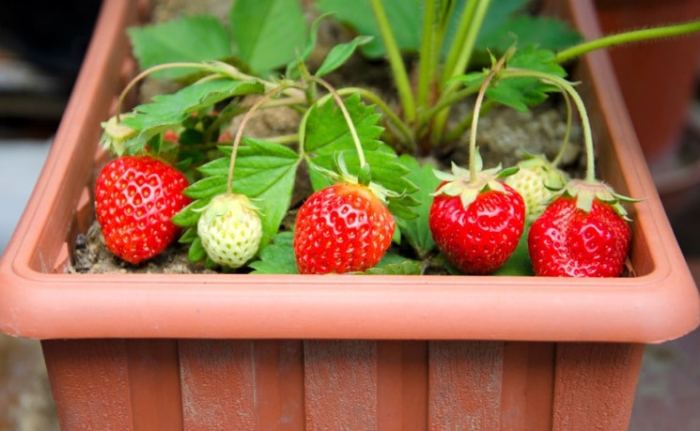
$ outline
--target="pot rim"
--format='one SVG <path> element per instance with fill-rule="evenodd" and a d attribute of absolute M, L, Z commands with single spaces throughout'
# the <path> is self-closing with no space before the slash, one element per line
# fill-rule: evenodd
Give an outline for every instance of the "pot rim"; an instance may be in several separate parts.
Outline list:
<path fill-rule="evenodd" d="M 583 61 L 585 67 L 593 70 L 591 86 L 618 156 L 620 171 L 630 194 L 647 198 L 636 206 L 635 231 L 644 231 L 653 269 L 637 278 L 576 279 L 500 276 L 407 276 L 203 274 L 170 275 L 158 274 L 55 274 L 34 270 L 31 263 L 52 211 L 58 209 L 58 196 L 67 187 L 62 180 L 70 159 L 80 152 L 81 125 L 90 117 L 91 104 L 77 96 L 87 94 L 90 103 L 96 101 L 101 87 L 94 77 L 116 72 L 110 69 L 110 52 L 128 22 L 130 2 L 106 0 L 73 96 L 32 197 L 0 265 L 0 330 L 11 335 L 42 339 L 61 338 L 145 337 L 150 338 L 313 338 L 358 339 L 458 339 L 552 341 L 660 342 L 683 335 L 699 325 L 700 306 L 695 285 L 668 223 L 623 104 L 606 52 L 589 53 Z M 601 34 L 591 3 L 571 1 L 570 12 L 580 31 L 588 38 Z"/>

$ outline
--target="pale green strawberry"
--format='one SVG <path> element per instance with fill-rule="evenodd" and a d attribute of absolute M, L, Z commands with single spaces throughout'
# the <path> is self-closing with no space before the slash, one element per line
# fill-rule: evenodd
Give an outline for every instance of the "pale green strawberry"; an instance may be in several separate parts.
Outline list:
<path fill-rule="evenodd" d="M 507 177 L 504 182 L 520 193 L 525 202 L 526 208 L 526 212 L 528 220 L 533 220 L 540 216 L 545 209 L 547 204 L 552 200 L 557 193 L 555 189 L 562 188 L 566 182 L 567 177 L 565 173 L 551 165 L 548 161 L 540 157 L 534 156 L 518 163 L 519 170 L 514 174 Z"/>
<path fill-rule="evenodd" d="M 248 198 L 240 194 L 227 193 L 214 197 L 202 213 L 198 222 L 197 231 L 204 249 L 211 260 L 220 265 L 234 269 L 240 267 L 257 254 L 262 236 L 262 223 L 257 211 Z"/>

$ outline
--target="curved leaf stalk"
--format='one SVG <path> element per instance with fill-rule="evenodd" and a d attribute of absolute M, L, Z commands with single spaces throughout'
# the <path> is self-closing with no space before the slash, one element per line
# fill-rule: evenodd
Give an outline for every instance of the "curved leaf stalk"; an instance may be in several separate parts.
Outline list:
<path fill-rule="evenodd" d="M 583 129 L 586 157 L 586 176 L 585 181 L 590 182 L 595 182 L 595 161 L 591 127 L 590 122 L 585 105 L 580 96 L 571 83 L 566 80 L 555 75 L 530 70 L 514 68 L 510 68 L 501 72 L 500 77 L 502 79 L 522 77 L 537 78 L 542 81 L 557 87 L 570 96 L 579 113 Z"/>
<path fill-rule="evenodd" d="M 310 79 L 316 82 L 327 90 L 328 90 L 337 105 L 341 111 L 350 131 L 358 156 L 361 170 L 367 165 L 364 152 L 357 131 L 350 115 L 341 97 L 333 86 L 332 86 L 326 81 L 320 78 L 311 75 Z"/>

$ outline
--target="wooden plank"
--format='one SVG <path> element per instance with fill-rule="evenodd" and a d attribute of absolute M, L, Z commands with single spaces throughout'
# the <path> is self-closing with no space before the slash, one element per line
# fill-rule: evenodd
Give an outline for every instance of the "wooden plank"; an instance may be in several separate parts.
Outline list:
<path fill-rule="evenodd" d="M 429 344 L 429 429 L 470 430 L 500 430 L 502 369 L 503 365 L 503 343 L 493 342 L 438 341 Z"/>
<path fill-rule="evenodd" d="M 125 340 L 127 355 L 134 431 L 179 431 L 183 426 L 177 341 L 173 340 Z"/>
<path fill-rule="evenodd" d="M 554 387 L 554 344 L 548 343 L 506 342 L 504 346 L 503 382 L 501 400 L 501 429 L 512 431 L 540 431 L 551 430 L 552 426 L 553 393 Z"/>
<path fill-rule="evenodd" d="M 301 341 L 238 341 L 222 340 L 216 341 L 188 340 L 180 342 L 180 358 L 185 430 L 228 430 L 237 429 L 254 430 L 293 430 L 302 429 L 304 424 L 303 363 Z"/>
<path fill-rule="evenodd" d="M 364 430 L 369 431 L 378 429 L 377 416 L 377 343 L 369 341 L 304 341 L 305 369 L 306 430 Z"/>
<path fill-rule="evenodd" d="M 256 403 L 256 425 L 258 430 L 287 430 L 291 431 L 303 429 L 305 420 L 304 415 L 304 379 L 303 350 L 302 343 L 298 341 L 283 340 L 285 341 L 255 341 L 254 346 L 255 353 Z"/>
<path fill-rule="evenodd" d="M 377 374 L 378 384 L 377 391 L 378 397 L 377 404 L 378 416 L 377 421 L 378 429 L 383 431 L 398 430 L 410 431 L 415 430 L 425 430 L 427 426 L 427 394 L 428 390 L 427 343 L 422 341 L 382 341 L 377 343 Z"/>
<path fill-rule="evenodd" d="M 255 430 L 255 374 L 253 341 L 204 340 L 184 340 L 179 342 L 184 429 L 188 431 L 209 430 L 213 431 L 238 429 L 243 430 Z"/>
<path fill-rule="evenodd" d="M 133 430 L 127 357 L 124 340 L 47 340 L 41 342 L 60 424 L 62 431 L 80 430 L 85 431 L 122 431 Z"/>
<path fill-rule="evenodd" d="M 553 425 L 554 431 L 612 431 L 628 429 L 644 345 L 632 344 L 562 343 L 557 345 L 556 359 Z"/>

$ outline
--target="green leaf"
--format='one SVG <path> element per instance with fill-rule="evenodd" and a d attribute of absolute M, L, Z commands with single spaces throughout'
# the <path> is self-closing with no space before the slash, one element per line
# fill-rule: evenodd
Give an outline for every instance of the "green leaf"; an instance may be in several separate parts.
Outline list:
<path fill-rule="evenodd" d="M 259 211 L 263 227 L 262 247 L 275 236 L 290 205 L 296 172 L 300 159 L 298 154 L 283 145 L 249 138 L 245 138 L 238 151 L 234 175 L 233 192 L 247 195 Z M 229 166 L 230 147 L 222 147 L 225 156 L 206 163 L 198 169 L 205 177 L 185 189 L 185 194 L 193 198 L 203 200 L 225 192 Z M 201 201 L 195 201 L 175 217 L 176 222 L 195 224 L 199 217 L 197 209 L 202 207 Z"/>
<path fill-rule="evenodd" d="M 227 79 L 218 79 L 197 83 L 183 88 L 175 93 L 155 96 L 151 102 L 137 106 L 131 115 L 123 117 L 123 123 L 139 132 L 136 136 L 128 140 L 125 144 L 129 152 L 133 154 L 142 150 L 150 139 L 159 133 L 178 126 L 191 114 L 212 106 L 217 103 L 230 97 L 257 93 L 261 93 L 265 90 L 261 83 L 250 81 L 235 81 Z"/>
<path fill-rule="evenodd" d="M 332 48 L 315 74 L 317 77 L 321 77 L 330 73 L 341 66 L 350 58 L 357 48 L 359 46 L 367 45 L 373 38 L 370 36 L 357 36 L 350 42 L 337 45 Z"/>
<path fill-rule="evenodd" d="M 322 155 L 355 148 L 349 128 L 340 110 L 331 98 L 323 103 L 312 107 L 307 116 L 305 122 L 301 127 L 305 127 L 304 140 L 304 153 L 311 155 Z M 364 104 L 358 94 L 343 99 L 364 149 L 369 150 L 376 150 L 383 146 L 385 151 L 389 148 L 379 140 L 384 130 L 380 125 L 381 116 L 374 106 Z"/>
<path fill-rule="evenodd" d="M 298 274 L 293 247 L 293 232 L 281 232 L 275 236 L 271 243 L 262 249 L 259 254 L 259 259 L 248 265 L 253 269 L 252 274 Z"/>
<path fill-rule="evenodd" d="M 179 239 L 178 238 L 178 243 L 183 244 L 191 244 L 194 240 L 198 238 L 197 234 L 197 230 L 196 227 L 188 227 L 183 233 Z"/>
<path fill-rule="evenodd" d="M 299 70 L 299 66 L 307 60 L 308 60 L 314 49 L 318 38 L 318 29 L 322 21 L 332 14 L 322 14 L 313 21 L 310 28 L 308 40 L 302 53 L 288 64 L 286 68 L 285 76 L 290 79 L 298 79 L 300 75 Z"/>
<path fill-rule="evenodd" d="M 369 176 L 371 181 L 390 191 L 395 196 L 389 196 L 389 209 L 395 214 L 401 213 L 405 217 L 411 218 L 412 214 L 411 207 L 417 205 L 409 195 L 417 189 L 406 177 L 408 170 L 399 162 L 394 150 L 378 139 L 384 129 L 378 125 L 381 118 L 373 106 L 365 105 L 360 99 L 359 95 L 353 95 L 346 99 L 345 103 L 352 119 L 364 150 L 366 160 L 370 168 Z M 337 171 L 337 159 L 342 158 L 347 166 L 349 173 L 360 178 L 360 168 L 359 159 L 345 119 L 333 101 L 329 99 L 324 104 L 313 106 L 301 127 L 305 129 L 304 149 L 311 167 L 309 172 L 312 185 L 315 190 L 328 186 L 333 182 L 322 171 Z"/>
<path fill-rule="evenodd" d="M 422 267 L 421 262 L 409 259 L 389 251 L 376 266 L 365 271 L 364 274 L 373 275 L 420 275 L 422 272 Z"/>
<path fill-rule="evenodd" d="M 483 50 L 488 49 L 498 53 L 505 52 L 514 42 L 519 47 L 537 46 L 544 49 L 559 50 L 573 45 L 581 41 L 581 36 L 565 22 L 556 19 L 545 17 L 536 17 L 525 15 L 511 17 L 491 31 L 482 31 L 476 46 Z"/>
<path fill-rule="evenodd" d="M 209 199 L 200 199 L 192 202 L 175 215 L 172 219 L 173 223 L 181 227 L 193 227 L 197 225 L 201 211 L 206 207 L 209 202 Z M 214 195 L 209 196 L 213 197 Z"/>
<path fill-rule="evenodd" d="M 415 250 L 419 257 L 425 257 L 435 246 L 429 227 L 429 214 L 433 199 L 433 193 L 441 181 L 435 175 L 432 167 L 428 165 L 420 166 L 416 159 L 407 155 L 402 155 L 399 161 L 410 171 L 407 178 L 417 186 L 417 190 L 410 195 L 421 204 L 413 210 L 417 214 L 417 218 L 411 220 L 407 220 L 402 218 L 397 218 L 397 223 L 403 235 Z"/>
<path fill-rule="evenodd" d="M 319 0 L 316 4 L 319 11 L 334 13 L 336 19 L 351 26 L 361 35 L 373 36 L 375 38 L 369 43 L 361 47 L 362 54 L 371 58 L 379 58 L 385 55 L 385 49 L 369 0 Z M 423 2 L 419 0 L 382 0 L 387 16 L 398 46 L 401 50 L 414 52 L 419 49 L 421 37 L 421 25 L 423 12 Z"/>
<path fill-rule="evenodd" d="M 196 237 L 192 242 L 188 251 L 188 260 L 192 262 L 198 262 L 202 260 L 207 256 L 202 244 L 200 238 Z"/>
<path fill-rule="evenodd" d="M 263 72 L 272 70 L 285 65 L 296 57 L 304 47 L 306 40 L 306 21 L 301 7 L 298 0 L 236 0 L 230 14 L 230 22 L 234 40 L 237 45 L 240 58 L 255 72 Z"/>
<path fill-rule="evenodd" d="M 535 78 L 508 78 L 510 79 L 497 80 L 487 90 L 486 95 L 489 100 L 511 107 L 521 112 L 527 111 L 529 107 L 537 105 L 547 99 L 549 93 L 556 90 L 556 88 Z M 508 64 L 509 68 L 524 69 L 547 73 L 561 77 L 566 77 L 566 72 L 555 60 L 555 55 L 553 51 L 530 46 L 518 50 L 510 60 Z"/>
<path fill-rule="evenodd" d="M 493 274 L 496 275 L 527 276 L 534 275 L 531 262 L 529 257 L 528 244 L 528 237 L 530 226 L 526 225 L 518 244 L 514 252 L 506 263 L 498 270 Z"/>
<path fill-rule="evenodd" d="M 142 70 L 155 65 L 173 62 L 193 62 L 224 59 L 232 55 L 228 32 L 216 18 L 208 16 L 189 16 L 159 24 L 129 28 L 128 32 L 134 53 Z M 153 75 L 162 78 L 176 78 L 190 74 L 193 70 L 184 68 L 161 71 Z"/>

